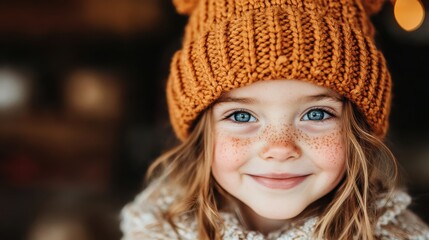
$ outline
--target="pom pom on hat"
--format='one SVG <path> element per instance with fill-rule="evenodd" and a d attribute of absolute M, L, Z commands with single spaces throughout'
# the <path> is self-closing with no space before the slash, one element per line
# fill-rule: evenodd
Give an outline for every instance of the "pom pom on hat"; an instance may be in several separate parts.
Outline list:
<path fill-rule="evenodd" d="M 179 14 L 190 15 L 195 8 L 198 2 L 198 0 L 173 0 L 173 3 L 176 9 L 176 10 Z"/>
<path fill-rule="evenodd" d="M 386 1 L 387 0 L 362 0 L 362 3 L 364 7 L 368 14 L 369 15 L 373 15 L 377 13 L 381 10 L 383 6 Z"/>

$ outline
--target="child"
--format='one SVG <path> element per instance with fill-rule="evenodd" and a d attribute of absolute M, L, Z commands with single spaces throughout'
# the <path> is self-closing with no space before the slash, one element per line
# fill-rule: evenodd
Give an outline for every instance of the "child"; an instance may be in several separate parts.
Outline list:
<path fill-rule="evenodd" d="M 124 240 L 141 239 L 429 239 L 429 229 L 418 217 L 407 209 L 411 198 L 397 187 L 397 163 L 391 152 L 382 142 L 386 134 L 390 105 L 391 79 L 383 56 L 375 46 L 373 27 L 368 17 L 382 8 L 382 0 L 174 0 L 178 12 L 190 15 L 183 42 L 183 48 L 174 55 L 167 87 L 167 95 L 171 122 L 181 144 L 159 157 L 148 170 L 149 185 L 135 200 L 123 209 L 121 226 Z"/>

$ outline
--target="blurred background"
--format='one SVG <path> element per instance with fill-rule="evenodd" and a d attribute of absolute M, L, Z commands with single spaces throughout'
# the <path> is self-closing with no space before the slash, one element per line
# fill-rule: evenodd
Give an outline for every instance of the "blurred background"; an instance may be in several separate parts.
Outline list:
<path fill-rule="evenodd" d="M 122 206 L 133 199 L 142 188 L 145 169 L 162 151 L 175 144 L 176 140 L 169 125 L 164 90 L 171 57 L 180 46 L 182 32 L 187 18 L 176 13 L 170 0 L 0 0 L 0 239 L 49 240 L 107 240 L 120 238 L 118 213 Z M 427 120 L 429 79 L 429 18 L 424 16 L 429 6 L 427 1 L 399 0 L 387 4 L 373 19 L 377 29 L 377 40 L 387 59 L 394 83 L 390 133 L 388 142 L 401 163 L 404 174 L 403 180 L 414 198 L 411 208 L 429 223 L 429 124 Z"/>

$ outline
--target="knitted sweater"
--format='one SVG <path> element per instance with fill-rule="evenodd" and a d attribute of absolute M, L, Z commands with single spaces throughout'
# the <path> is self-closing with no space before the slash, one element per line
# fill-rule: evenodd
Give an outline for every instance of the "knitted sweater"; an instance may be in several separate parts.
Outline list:
<path fill-rule="evenodd" d="M 122 240 L 142 240 L 150 239 L 155 240 L 174 239 L 193 240 L 198 239 L 197 232 L 197 224 L 194 218 L 190 216 L 183 216 L 176 219 L 175 223 L 178 227 L 177 234 L 162 216 L 162 211 L 164 211 L 175 198 L 171 195 L 166 195 L 158 199 L 154 203 L 148 204 L 144 199 L 144 191 L 130 203 L 122 209 L 121 216 L 121 229 L 124 234 Z M 429 240 L 429 227 L 407 208 L 411 200 L 408 194 L 397 190 L 394 194 L 391 202 L 381 198 L 377 203 L 377 207 L 385 212 L 377 221 L 375 229 L 376 239 L 387 240 L 402 240 L 406 239 L 421 240 Z M 280 240 L 303 239 L 315 239 L 313 234 L 318 217 L 313 217 L 308 219 L 302 224 L 298 225 L 290 224 L 285 226 L 279 230 L 266 235 L 258 232 L 246 230 L 240 223 L 236 217 L 232 213 L 221 212 L 220 214 L 224 222 L 224 229 L 223 240 L 272 240 L 276 239 Z M 401 228 L 407 231 L 409 236 L 396 236 L 388 229 Z M 180 238 L 176 235 L 179 234 Z"/>

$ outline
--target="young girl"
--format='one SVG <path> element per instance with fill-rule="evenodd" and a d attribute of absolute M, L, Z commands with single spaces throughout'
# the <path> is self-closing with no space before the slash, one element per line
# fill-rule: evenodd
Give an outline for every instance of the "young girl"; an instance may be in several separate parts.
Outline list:
<path fill-rule="evenodd" d="M 123 209 L 121 226 L 124 240 L 141 239 L 420 239 L 429 239 L 429 229 L 418 217 L 407 209 L 411 198 L 397 187 L 397 163 L 391 151 L 382 143 L 387 131 L 390 102 L 391 81 L 384 58 L 375 45 L 373 27 L 368 17 L 381 8 L 383 1 L 365 0 L 174 0 L 178 12 L 190 15 L 183 42 L 183 47 L 173 57 L 167 91 L 171 123 L 181 143 L 158 158 L 148 170 L 148 187 Z"/>

